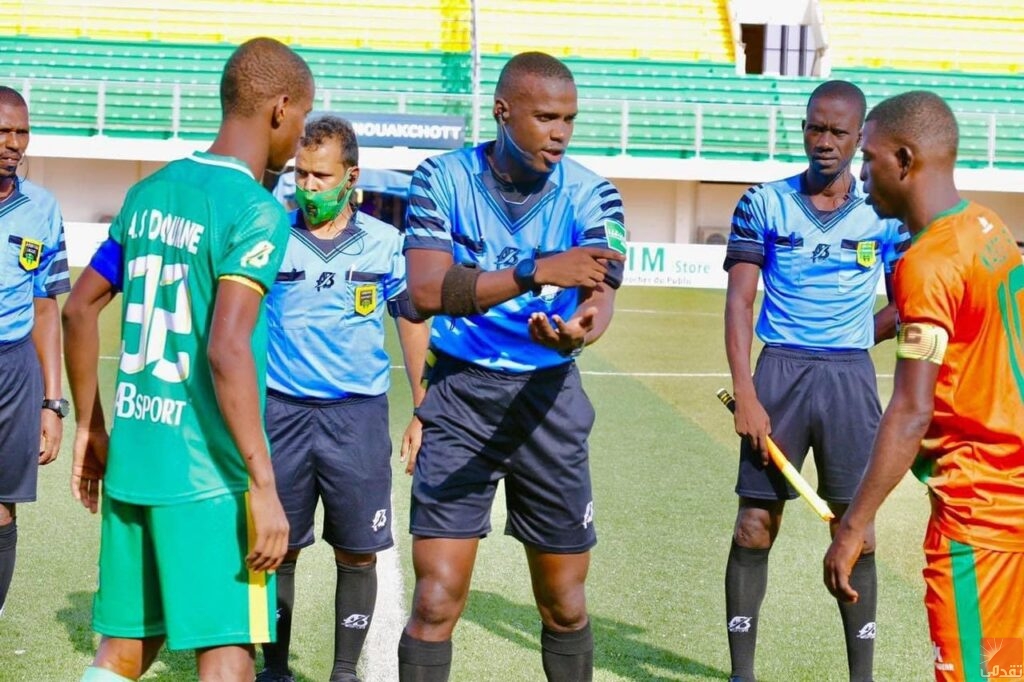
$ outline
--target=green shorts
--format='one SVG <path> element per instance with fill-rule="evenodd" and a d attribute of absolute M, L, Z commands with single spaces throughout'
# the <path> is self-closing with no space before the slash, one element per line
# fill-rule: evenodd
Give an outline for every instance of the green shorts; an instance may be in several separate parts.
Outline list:
<path fill-rule="evenodd" d="M 123 503 L 105 496 L 102 507 L 102 530 L 99 563 L 99 586 L 94 600 L 93 627 L 98 633 L 111 637 L 135 639 L 166 635 L 169 649 L 194 649 L 225 645 L 273 642 L 277 632 L 270 618 L 275 613 L 276 580 L 272 574 L 249 571 L 243 560 L 249 551 L 252 531 L 246 492 L 225 494 L 197 501 L 163 506 L 145 506 Z"/>

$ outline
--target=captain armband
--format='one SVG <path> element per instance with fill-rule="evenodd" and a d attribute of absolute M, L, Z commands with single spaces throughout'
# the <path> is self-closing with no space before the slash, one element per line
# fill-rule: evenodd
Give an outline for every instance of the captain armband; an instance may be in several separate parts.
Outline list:
<path fill-rule="evenodd" d="M 916 322 L 900 324 L 897 338 L 897 359 L 922 360 L 941 365 L 948 345 L 948 333 L 941 327 L 933 324 Z"/>
<path fill-rule="evenodd" d="M 124 270 L 123 261 L 123 249 L 119 243 L 109 237 L 101 243 L 91 258 L 89 265 L 102 277 L 109 282 L 114 290 L 120 291 L 122 287 Z"/>
<path fill-rule="evenodd" d="M 441 309 L 444 314 L 453 317 L 458 317 L 484 313 L 477 300 L 476 283 L 482 271 L 474 265 L 456 264 L 449 268 L 445 275 L 442 283 L 441 298 Z"/>

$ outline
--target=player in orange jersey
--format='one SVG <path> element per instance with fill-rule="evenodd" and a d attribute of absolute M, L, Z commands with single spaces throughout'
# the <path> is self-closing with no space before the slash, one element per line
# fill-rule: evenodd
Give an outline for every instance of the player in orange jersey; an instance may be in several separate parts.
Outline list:
<path fill-rule="evenodd" d="M 879 216 L 901 218 L 913 234 L 913 244 L 895 268 L 894 285 L 900 322 L 893 396 L 881 422 L 868 469 L 823 563 L 826 586 L 840 598 L 858 599 L 847 578 L 864 542 L 864 533 L 885 498 L 910 469 L 929 486 L 932 512 L 924 544 L 927 615 L 934 647 L 937 681 L 1021 678 L 1023 661 L 1024 607 L 1018 588 L 1024 581 L 1024 477 L 1024 267 L 1010 231 L 993 211 L 961 198 L 953 180 L 959 131 L 953 114 L 942 99 L 929 92 L 909 92 L 884 101 L 868 114 L 862 145 L 864 185 Z"/>

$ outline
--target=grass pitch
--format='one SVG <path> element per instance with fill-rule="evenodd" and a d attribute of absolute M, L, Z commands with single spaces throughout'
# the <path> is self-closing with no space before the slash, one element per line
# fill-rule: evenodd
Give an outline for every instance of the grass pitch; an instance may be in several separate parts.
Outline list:
<path fill-rule="evenodd" d="M 718 387 L 729 387 L 722 326 L 724 291 L 628 288 L 620 292 L 615 320 L 607 336 L 580 357 L 585 386 L 599 414 L 590 444 L 599 543 L 594 552 L 587 592 L 596 644 L 595 681 L 725 680 L 729 668 L 724 619 L 724 573 L 736 503 L 733 488 L 738 448 L 730 416 L 714 396 Z M 18 564 L 6 612 L 0 620 L 0 682 L 76 681 L 93 656 L 96 639 L 90 628 L 91 597 L 96 581 L 99 520 L 74 504 L 68 489 L 71 427 L 69 420 L 61 459 L 41 471 L 38 503 L 19 506 Z M 788 506 L 782 532 L 771 557 L 768 591 L 760 625 L 757 671 L 761 682 L 842 681 L 848 678 L 838 608 L 821 583 L 821 559 L 827 545 L 828 529 L 800 500 Z M 461 682 L 540 681 L 539 620 L 534 608 L 522 548 L 500 533 L 505 518 L 500 493 L 492 522 L 498 532 L 482 542 L 467 610 L 456 631 L 452 681 Z M 928 510 L 924 487 L 908 478 L 882 509 L 878 531 L 879 606 L 875 680 L 910 681 L 931 679 L 931 651 L 923 607 L 921 539 Z M 322 542 L 305 551 L 299 562 L 292 662 L 298 681 L 326 680 L 331 666 L 334 574 L 330 553 Z M 412 584 L 406 526 L 409 484 L 395 456 L 395 530 L 404 582 L 380 589 L 402 590 L 401 603 L 408 608 Z M 192 654 L 164 652 L 145 680 L 195 680 Z M 403 373 L 393 372 L 392 429 L 396 443 L 411 409 Z M 894 348 L 889 342 L 874 350 L 883 404 L 890 393 Z M 115 356 L 117 344 L 116 309 L 105 318 L 103 355 Z M 103 360 L 104 396 L 112 396 L 113 360 Z M 813 483 L 813 463 L 804 472 Z M 374 653 L 393 657 L 394 649 Z"/>

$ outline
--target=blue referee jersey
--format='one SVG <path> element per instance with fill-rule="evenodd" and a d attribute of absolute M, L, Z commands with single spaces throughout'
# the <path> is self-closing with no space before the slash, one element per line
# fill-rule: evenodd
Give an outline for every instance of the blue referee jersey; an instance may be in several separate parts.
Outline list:
<path fill-rule="evenodd" d="M 894 261 L 910 246 L 910 233 L 896 220 L 882 220 L 866 202 L 862 186 L 855 181 L 845 202 L 831 213 L 816 210 L 803 188 L 803 174 L 750 188 L 739 201 L 734 213 L 727 250 L 726 268 L 738 260 L 760 265 L 765 292 L 755 332 L 765 344 L 820 350 L 867 349 L 874 345 L 874 313 L 877 286 L 883 271 L 891 273 Z"/>
<path fill-rule="evenodd" d="M 16 187 L 12 195 L 0 203 L 0 298 L 0 343 L 7 343 L 23 339 L 31 333 L 34 320 L 33 298 L 54 296 L 69 292 L 70 284 L 62 218 L 57 201 L 48 191 L 30 181 L 15 178 Z"/>
<path fill-rule="evenodd" d="M 381 395 L 388 391 L 390 379 L 390 360 L 384 348 L 384 312 L 388 302 L 406 290 L 405 261 L 401 253 L 402 236 L 397 229 L 364 213 L 356 212 L 345 229 L 331 240 L 320 240 L 309 233 L 300 210 L 290 212 L 292 227 L 281 270 L 266 298 L 269 339 L 267 373 L 267 388 L 293 397 L 333 400 L 353 395 Z"/>
<path fill-rule="evenodd" d="M 474 148 L 454 151 L 425 160 L 414 173 L 411 183 L 404 249 L 427 249 L 451 252 L 456 263 L 477 265 L 487 272 L 512 267 L 525 257 L 541 257 L 579 246 L 609 247 L 605 229 L 623 232 L 623 206 L 618 190 L 609 182 L 566 157 L 554 169 L 541 189 L 514 203 L 502 196 L 484 154 L 487 143 Z M 462 317 L 436 316 L 431 331 L 432 347 L 464 361 L 499 371 L 520 373 L 562 364 L 571 360 L 529 339 L 528 319 L 535 311 L 568 319 L 577 309 L 578 290 L 547 286 L 538 294 L 528 292 L 491 308 L 485 314 Z M 617 262 L 610 265 L 609 281 L 616 287 L 622 282 L 622 264 Z"/>

